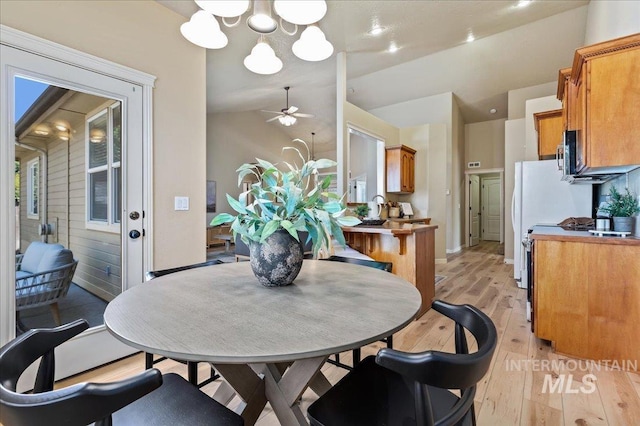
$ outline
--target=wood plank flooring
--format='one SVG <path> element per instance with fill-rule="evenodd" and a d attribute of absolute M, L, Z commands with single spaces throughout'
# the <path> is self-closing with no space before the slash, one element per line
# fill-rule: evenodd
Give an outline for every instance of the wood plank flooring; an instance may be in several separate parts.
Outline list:
<path fill-rule="evenodd" d="M 513 276 L 513 267 L 503 263 L 504 256 L 498 254 L 498 243 L 484 242 L 479 245 L 448 257 L 448 263 L 436 265 L 436 273 L 448 277 L 436 286 L 436 298 L 458 304 L 467 303 L 475 305 L 491 317 L 498 331 L 499 342 L 490 370 L 478 386 L 476 398 L 477 425 L 495 426 L 500 425 L 612 425 L 640 425 L 640 374 L 627 371 L 608 371 L 605 367 L 598 369 L 586 363 L 553 353 L 549 344 L 534 337 L 525 316 L 526 290 L 517 288 Z M 435 312 L 430 311 L 394 336 L 394 345 L 397 349 L 413 352 L 431 349 L 449 351 L 454 350 L 453 323 Z M 145 362 L 141 353 L 120 361 L 62 381 L 60 387 L 83 381 L 106 382 L 128 377 L 143 370 Z M 279 425 L 276 418 L 268 404 L 257 423 L 261 426 Z M 186 374 L 184 365 L 169 361 L 157 364 L 163 372 Z M 346 373 L 342 369 L 326 364 L 322 370 L 333 384 Z M 303 412 L 317 397 L 308 389 L 302 397 Z M 554 383 L 561 378 L 565 380 L 563 389 L 549 387 L 548 375 L 554 378 Z M 383 344 L 376 344 L 363 348 L 363 357 L 376 352 Z M 208 394 L 213 394 L 219 385 L 218 380 L 202 389 Z M 201 378 L 207 374 L 207 364 L 201 364 Z M 345 353 L 340 356 L 350 362 L 351 354 Z M 579 391 L 581 386 L 593 392 L 588 393 Z M 572 386 L 566 387 L 570 376 Z M 594 388 L 587 388 L 590 382 Z M 240 402 L 232 401 L 232 406 Z"/>

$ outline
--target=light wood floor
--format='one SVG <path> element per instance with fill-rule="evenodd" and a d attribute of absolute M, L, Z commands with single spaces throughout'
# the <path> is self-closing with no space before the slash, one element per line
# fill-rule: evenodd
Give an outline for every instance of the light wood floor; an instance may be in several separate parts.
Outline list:
<path fill-rule="evenodd" d="M 579 425 L 640 425 L 640 374 L 626 371 L 606 371 L 585 363 L 577 364 L 572 359 L 554 354 L 548 344 L 534 337 L 525 316 L 526 291 L 515 286 L 512 265 L 503 264 L 503 256 L 498 254 L 498 243 L 485 242 L 475 247 L 450 256 L 447 264 L 436 265 L 436 273 L 448 277 L 436 287 L 436 298 L 458 304 L 467 303 L 477 306 L 492 318 L 498 331 L 499 341 L 490 371 L 478 386 L 476 398 L 477 425 Z M 397 349 L 414 352 L 432 349 L 450 351 L 454 350 L 453 323 L 435 312 L 430 311 L 394 336 L 394 345 Z M 126 359 L 60 382 L 60 387 L 83 381 L 103 382 L 116 380 L 133 375 L 144 369 L 143 355 L 139 354 Z M 552 374 L 555 379 L 572 375 L 572 385 L 561 392 L 542 392 L 546 374 Z M 322 370 L 333 384 L 345 374 L 344 370 L 326 364 Z M 268 405 L 257 424 L 261 426 L 278 425 L 278 421 Z M 169 360 L 157 365 L 162 371 L 184 373 L 185 367 Z M 595 376 L 593 393 L 579 391 L 584 376 L 591 373 Z M 302 405 L 305 409 L 317 396 L 309 390 L 303 396 Z M 373 345 L 363 349 L 363 356 L 375 353 L 381 345 Z M 552 367 L 540 372 L 541 361 L 555 361 Z M 204 388 L 205 393 L 212 394 L 219 384 L 213 383 Z M 201 364 L 201 378 L 206 372 L 206 364 Z M 346 353 L 342 357 L 349 360 L 350 354 Z"/>

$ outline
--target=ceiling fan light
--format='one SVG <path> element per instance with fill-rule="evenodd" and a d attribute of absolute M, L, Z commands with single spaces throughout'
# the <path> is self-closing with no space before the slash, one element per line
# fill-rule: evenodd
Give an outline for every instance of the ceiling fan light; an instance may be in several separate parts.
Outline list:
<path fill-rule="evenodd" d="M 327 9 L 327 3 L 323 0 L 274 0 L 274 10 L 278 15 L 287 21 L 299 25 L 308 25 L 320 21 L 326 13 Z"/>
<path fill-rule="evenodd" d="M 250 4 L 250 0 L 195 0 L 195 3 L 202 9 L 216 16 L 228 18 L 240 16 L 248 10 Z"/>
<path fill-rule="evenodd" d="M 295 42 L 292 47 L 293 53 L 299 58 L 308 61 L 321 61 L 328 58 L 332 55 L 334 49 L 331 43 L 327 41 L 325 36 L 321 29 L 315 25 L 309 25 L 302 33 L 299 40 Z"/>
<path fill-rule="evenodd" d="M 278 25 L 275 19 L 272 18 L 270 5 L 268 0 L 254 0 L 254 12 L 247 20 L 247 26 L 254 31 L 261 34 L 269 34 L 275 31 Z"/>
<path fill-rule="evenodd" d="M 219 24 L 213 15 L 203 10 L 200 10 L 192 15 L 190 21 L 182 24 L 180 30 L 183 36 L 192 43 L 204 48 L 211 49 L 219 49 L 225 47 L 228 42 L 226 35 L 220 29 Z"/>
<path fill-rule="evenodd" d="M 252 50 L 250 55 L 244 58 L 244 64 L 246 68 L 255 73 L 265 75 L 275 74 L 282 69 L 283 65 L 282 61 L 276 56 L 274 51 L 268 43 L 261 39 Z"/>
<path fill-rule="evenodd" d="M 278 121 L 283 125 L 288 127 L 291 126 L 296 123 L 297 119 L 293 116 L 289 115 L 283 115 L 279 117 L 278 116 Z"/>

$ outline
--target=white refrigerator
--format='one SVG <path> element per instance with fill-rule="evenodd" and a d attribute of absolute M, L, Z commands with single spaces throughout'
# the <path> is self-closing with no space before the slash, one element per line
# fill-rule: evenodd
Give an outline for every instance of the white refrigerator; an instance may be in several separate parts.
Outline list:
<path fill-rule="evenodd" d="M 522 244 L 523 239 L 527 239 L 527 231 L 534 225 L 540 224 L 555 225 L 569 217 L 592 217 L 592 185 L 570 184 L 561 180 L 562 173 L 558 168 L 555 160 L 544 161 L 524 161 L 515 163 L 515 183 L 512 201 L 512 220 L 514 231 L 514 276 L 520 288 L 527 288 L 527 279 L 525 259 L 525 250 Z"/>

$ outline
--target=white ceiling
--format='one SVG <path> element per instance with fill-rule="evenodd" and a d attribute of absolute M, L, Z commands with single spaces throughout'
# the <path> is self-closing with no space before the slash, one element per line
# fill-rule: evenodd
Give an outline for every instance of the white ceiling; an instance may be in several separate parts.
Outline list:
<path fill-rule="evenodd" d="M 574 0 L 535 1 L 525 8 L 516 8 L 517 1 L 426 1 L 330 1 L 327 13 L 319 24 L 336 51 L 347 51 L 347 74 L 348 100 L 365 110 L 447 92 L 455 95 L 465 123 L 471 123 L 507 117 L 507 94 L 509 90 L 556 81 L 558 69 L 570 66 L 575 48 L 583 46 L 588 1 Z M 291 45 L 298 38 L 287 36 L 279 30 L 267 39 L 284 63 L 283 70 L 272 76 L 260 76 L 247 70 L 242 62 L 257 40 L 257 36 L 244 23 L 234 28 L 221 27 L 230 40 L 224 49 L 207 51 L 207 112 L 225 112 L 279 110 L 285 107 L 284 86 L 290 86 L 290 105 L 298 106 L 302 112 L 315 114 L 315 118 L 298 120 L 297 125 L 282 129 L 291 136 L 309 140 L 311 131 L 316 131 L 315 143 L 335 142 L 336 55 L 322 62 L 312 63 L 300 60 L 291 53 Z M 192 1 L 156 0 L 162 4 L 184 16 L 186 21 L 198 8 Z M 377 38 L 366 34 L 374 22 L 388 29 Z M 386 50 L 392 41 L 400 48 L 392 54 Z M 470 30 L 477 41 L 465 43 Z M 273 115 L 257 112 L 265 121 Z M 178 28 L 174 28 L 177 37 L 182 37 Z M 490 108 L 496 108 L 498 113 L 490 114 Z M 272 125 L 282 127 L 276 120 Z"/>

